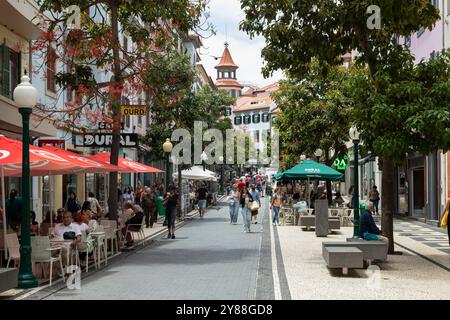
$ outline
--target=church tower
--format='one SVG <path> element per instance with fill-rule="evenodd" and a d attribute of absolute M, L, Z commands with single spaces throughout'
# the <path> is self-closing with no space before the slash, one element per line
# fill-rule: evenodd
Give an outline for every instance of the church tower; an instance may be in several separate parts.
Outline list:
<path fill-rule="evenodd" d="M 241 95 L 241 91 L 244 86 L 239 83 L 236 78 L 236 71 L 239 67 L 235 64 L 231 56 L 230 52 L 228 48 L 229 44 L 225 41 L 225 47 L 219 64 L 214 67 L 217 69 L 217 77 L 216 86 L 218 89 L 222 89 L 228 91 L 231 96 L 236 98 Z"/>

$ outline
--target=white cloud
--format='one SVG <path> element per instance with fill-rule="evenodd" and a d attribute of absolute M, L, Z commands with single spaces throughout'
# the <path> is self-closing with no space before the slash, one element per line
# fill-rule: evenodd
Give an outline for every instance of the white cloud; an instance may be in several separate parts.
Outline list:
<path fill-rule="evenodd" d="M 221 56 L 224 49 L 224 42 L 227 40 L 229 44 L 229 49 L 234 61 L 240 67 L 237 71 L 237 77 L 240 82 L 245 83 L 252 83 L 261 86 L 277 81 L 282 77 L 281 71 L 275 73 L 270 79 L 264 79 L 261 72 L 263 61 L 261 57 L 261 50 L 264 46 L 264 39 L 260 37 L 251 39 L 245 32 L 239 30 L 239 23 L 244 19 L 245 15 L 241 9 L 239 0 L 212 0 L 210 4 L 210 21 L 214 24 L 217 34 L 207 39 L 203 39 L 204 48 L 200 50 L 202 62 L 208 72 L 215 81 L 216 77 L 216 71 L 213 67 L 219 62 L 210 56 Z"/>

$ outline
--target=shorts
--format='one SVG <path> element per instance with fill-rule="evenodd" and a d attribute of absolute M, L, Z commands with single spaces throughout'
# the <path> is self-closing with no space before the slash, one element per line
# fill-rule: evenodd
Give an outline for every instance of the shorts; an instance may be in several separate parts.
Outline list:
<path fill-rule="evenodd" d="M 177 211 L 175 208 L 174 210 L 170 210 L 172 211 L 166 216 L 168 224 L 168 227 L 175 227 L 175 223 L 176 219 Z"/>
<path fill-rule="evenodd" d="M 202 209 L 206 208 L 206 200 L 199 200 L 198 203 L 199 208 L 203 208 Z"/>
<path fill-rule="evenodd" d="M 258 215 L 258 210 L 254 210 L 256 211 L 251 211 L 251 215 L 254 216 Z"/>

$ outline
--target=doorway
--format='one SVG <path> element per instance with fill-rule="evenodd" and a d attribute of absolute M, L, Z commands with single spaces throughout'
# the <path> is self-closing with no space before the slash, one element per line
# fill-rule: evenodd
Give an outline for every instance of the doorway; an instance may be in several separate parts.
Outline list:
<path fill-rule="evenodd" d="M 424 167 L 420 168 L 413 168 L 412 173 L 412 193 L 413 215 L 418 216 L 423 216 L 424 212 L 425 200 L 425 190 Z"/>

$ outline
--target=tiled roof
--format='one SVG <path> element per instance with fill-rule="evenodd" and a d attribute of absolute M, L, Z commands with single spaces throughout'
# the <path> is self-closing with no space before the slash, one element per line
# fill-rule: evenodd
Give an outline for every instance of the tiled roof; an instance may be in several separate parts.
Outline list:
<path fill-rule="evenodd" d="M 216 69 L 222 67 L 229 67 L 238 68 L 238 67 L 234 62 L 232 58 L 229 50 L 227 46 L 226 46 L 224 50 L 220 61 L 218 65 L 215 66 Z"/>
<path fill-rule="evenodd" d="M 217 79 L 216 85 L 217 87 L 226 86 L 233 86 L 241 88 L 243 88 L 243 87 L 237 80 L 233 79 L 219 79 L 218 81 Z"/>

